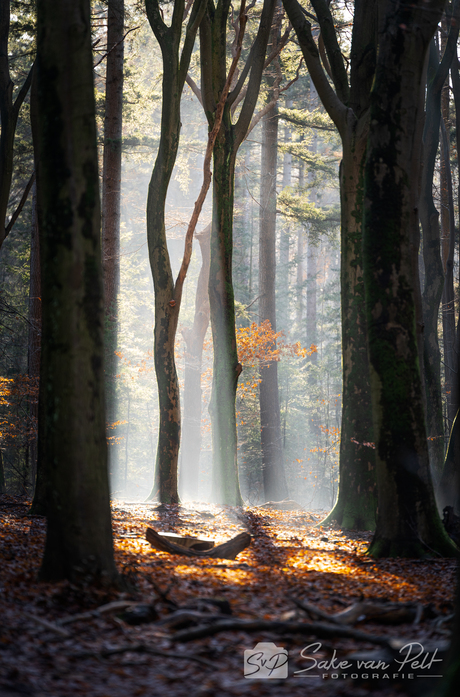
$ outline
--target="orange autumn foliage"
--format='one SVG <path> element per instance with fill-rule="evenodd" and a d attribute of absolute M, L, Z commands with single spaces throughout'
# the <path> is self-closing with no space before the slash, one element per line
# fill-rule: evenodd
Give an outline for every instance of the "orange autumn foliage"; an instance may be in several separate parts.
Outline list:
<path fill-rule="evenodd" d="M 33 440 L 36 436 L 37 426 L 36 418 L 31 413 L 31 405 L 38 403 L 38 378 L 31 378 L 27 375 L 18 374 L 12 378 L 0 377 L 0 443 L 3 447 L 20 446 Z"/>

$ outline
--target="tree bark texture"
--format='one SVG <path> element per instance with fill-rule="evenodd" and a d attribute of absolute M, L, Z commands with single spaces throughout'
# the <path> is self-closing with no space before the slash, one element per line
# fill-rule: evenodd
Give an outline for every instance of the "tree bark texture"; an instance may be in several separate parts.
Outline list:
<path fill-rule="evenodd" d="M 339 490 L 337 502 L 325 522 L 337 521 L 341 526 L 353 529 L 373 529 L 375 524 L 376 489 L 375 484 L 375 454 L 371 445 L 373 441 L 369 370 L 368 366 L 362 259 L 363 170 L 369 121 L 368 112 L 370 91 L 375 68 L 376 46 L 376 28 L 378 3 L 361 0 L 355 2 L 349 83 L 340 49 L 333 29 L 334 23 L 326 0 L 311 0 L 320 24 L 333 79 L 333 90 L 321 63 L 318 49 L 312 37 L 311 26 L 303 14 L 297 0 L 282 0 L 296 32 L 309 72 L 322 103 L 337 127 L 342 140 L 343 156 L 340 173 L 341 217 L 341 277 L 343 376 L 342 399 L 342 419 L 339 476 Z"/>
<path fill-rule="evenodd" d="M 275 290 L 276 268 L 276 190 L 278 129 L 277 106 L 266 114 L 262 124 L 261 173 L 259 227 L 259 322 L 270 321 L 272 330 L 276 332 L 276 299 Z M 262 462 L 265 501 L 282 500 L 288 496 L 284 467 L 284 457 L 282 440 L 278 383 L 278 363 L 274 361 L 261 369 L 259 391 Z"/>
<path fill-rule="evenodd" d="M 34 186 L 32 205 L 32 214 L 30 262 L 29 309 L 28 356 L 28 375 L 31 386 L 38 386 L 40 373 L 41 333 L 42 316 L 39 240 L 39 234 L 36 187 Z M 37 438 L 35 437 L 29 443 L 29 452 L 32 488 L 35 489 L 37 456 Z M 29 415 L 33 423 L 38 423 L 38 399 L 30 404 Z"/>
<path fill-rule="evenodd" d="M 103 346 L 103 298 L 100 235 L 100 212 L 89 0 L 37 0 L 38 171 L 37 176 L 42 292 L 42 339 L 40 381 L 40 416 L 38 458 L 46 472 L 47 506 L 47 534 L 40 576 L 43 580 L 73 579 L 83 571 L 109 583 L 117 578 L 113 556 L 105 426 Z"/>
<path fill-rule="evenodd" d="M 421 193 L 419 205 L 420 220 L 422 227 L 425 280 L 423 291 L 424 348 L 425 385 L 427 402 L 427 431 L 431 466 L 435 477 L 439 475 L 442 464 L 444 445 L 442 435 L 444 430 L 442 416 L 441 381 L 441 358 L 438 337 L 438 312 L 442 295 L 444 275 L 440 251 L 440 239 L 439 214 L 433 201 L 433 179 L 439 140 L 439 132 L 441 113 L 440 97 L 442 86 L 438 53 L 434 40 L 431 41 L 429 52 L 425 124 L 423 136 L 423 166 L 421 176 Z"/>
<path fill-rule="evenodd" d="M 179 56 L 184 0 L 176 0 L 170 27 L 163 22 L 157 0 L 145 0 L 149 22 L 161 48 L 163 59 L 162 108 L 160 144 L 148 189 L 147 210 L 147 234 L 150 264 L 153 278 L 155 295 L 154 360 L 158 388 L 159 404 L 159 431 L 154 483 L 149 500 L 158 494 L 162 503 L 175 503 L 179 501 L 177 484 L 180 437 L 180 410 L 179 387 L 175 363 L 174 348 L 180 304 L 180 298 L 176 299 L 175 288 L 167 245 L 165 226 L 165 205 L 168 187 L 178 151 L 180 128 L 180 101 L 203 5 L 199 0 L 194 3 L 187 29 L 183 48 Z"/>
<path fill-rule="evenodd" d="M 454 283 L 454 261 L 456 232 L 455 227 L 452 182 L 450 163 L 449 143 L 443 119 L 441 125 L 443 161 L 443 185 L 445 202 L 447 223 L 442 232 L 442 236 L 445 240 L 447 249 L 444 269 L 445 273 L 442 300 L 443 337 L 444 345 L 445 387 L 447 407 L 447 418 L 448 430 L 450 431 L 456 414 L 458 401 L 457 377 L 458 365 L 458 357 L 455 352 L 456 344 L 455 300 Z"/>
<path fill-rule="evenodd" d="M 232 280 L 232 237 L 234 170 L 236 151 L 234 147 L 234 132 L 230 125 L 218 135 L 214 151 L 213 185 L 213 213 L 209 283 L 210 314 L 213 339 L 213 378 L 210 410 L 212 425 L 213 465 L 213 478 L 212 489 L 214 502 L 236 505 L 242 505 L 239 483 L 237 461 L 237 437 L 235 407 L 237 383 L 242 367 L 238 360 L 235 327 L 234 295 Z"/>
<path fill-rule="evenodd" d="M 107 22 L 107 54 L 103 165 L 102 188 L 102 245 L 104 280 L 104 297 L 106 318 L 116 319 L 116 302 L 119 285 L 120 213 L 121 183 L 122 127 L 124 38 L 124 0 L 109 0 Z"/>
<path fill-rule="evenodd" d="M 112 425 L 116 420 L 116 376 L 118 372 L 117 345 L 117 298 L 119 290 L 120 268 L 120 215 L 121 193 L 122 138 L 124 31 L 124 0 L 109 0 L 107 16 L 107 37 L 106 82 L 102 186 L 102 257 L 103 261 L 106 355 L 105 359 L 106 381 L 107 422 Z M 119 462 L 119 449 L 117 445 L 111 445 L 109 449 L 109 463 L 113 488 L 119 488 L 120 481 Z"/>
<path fill-rule="evenodd" d="M 209 287 L 210 313 L 214 348 L 212 394 L 210 408 L 212 427 L 213 457 L 213 498 L 216 502 L 239 506 L 242 502 L 239 485 L 237 462 L 237 440 L 235 406 L 237 382 L 241 369 L 237 354 L 233 284 L 232 279 L 234 177 L 236 154 L 247 133 L 257 102 L 276 0 L 264 0 L 258 31 L 247 61 L 226 101 L 221 126 L 215 142 L 213 153 L 213 210 Z M 202 80 L 201 91 L 204 109 L 211 128 L 214 123 L 219 96 L 223 90 L 226 80 L 226 47 L 228 16 L 230 9 L 230 0 L 223 0 L 215 4 L 208 2 L 207 12 L 200 26 L 201 76 Z M 241 91 L 247 76 L 248 80 L 243 103 L 235 124 L 231 123 L 231 108 Z"/>
<path fill-rule="evenodd" d="M 192 329 L 185 328 L 182 332 L 186 345 L 186 353 L 184 377 L 184 403 L 182 429 L 181 460 L 181 493 L 190 499 L 196 500 L 198 496 L 199 474 L 199 468 L 201 449 L 201 416 L 202 394 L 201 384 L 202 364 L 202 358 L 204 339 L 209 326 L 210 316 L 208 290 L 210 254 L 210 241 L 211 225 L 208 225 L 201 233 L 196 235 L 200 245 L 202 260 L 202 264 L 197 284 L 194 319 Z"/>
<path fill-rule="evenodd" d="M 370 130 L 365 175 L 364 252 L 364 269 L 373 408 L 377 461 L 378 501 L 377 528 L 368 553 L 374 556 L 423 556 L 432 552 L 452 556 L 456 551 L 444 530 L 436 509 L 429 466 L 424 409 L 424 397 L 419 363 L 418 334 L 421 330 L 416 318 L 416 298 L 418 279 L 417 212 L 418 182 L 413 169 L 421 148 L 418 124 L 424 63 L 427 49 L 441 15 L 444 3 L 440 0 L 397 6 L 388 2 L 380 30 L 378 60 L 371 96 Z"/>

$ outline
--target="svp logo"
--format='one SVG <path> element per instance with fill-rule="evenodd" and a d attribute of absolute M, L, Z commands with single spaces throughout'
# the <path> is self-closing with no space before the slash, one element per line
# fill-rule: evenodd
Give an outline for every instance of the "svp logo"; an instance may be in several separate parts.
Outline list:
<path fill-rule="evenodd" d="M 282 647 L 278 647 L 273 643 L 259 643 L 252 649 L 248 649 L 244 651 L 244 677 L 250 679 L 286 679 L 288 676 L 288 651 Z"/>

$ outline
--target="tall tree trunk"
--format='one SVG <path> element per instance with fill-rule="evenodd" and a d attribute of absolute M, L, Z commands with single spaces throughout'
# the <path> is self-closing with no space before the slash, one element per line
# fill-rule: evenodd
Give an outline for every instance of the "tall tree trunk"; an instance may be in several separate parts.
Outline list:
<path fill-rule="evenodd" d="M 439 62 L 438 51 L 433 38 L 430 45 L 427 78 L 426 114 L 423 138 L 423 165 L 421 177 L 421 193 L 419 207 L 423 236 L 423 254 L 425 277 L 423 292 L 424 346 L 425 385 L 427 401 L 427 431 L 431 466 L 434 476 L 439 476 L 444 452 L 443 431 L 441 389 L 441 361 L 438 338 L 438 315 L 443 286 L 443 270 L 440 252 L 440 238 L 439 215 L 433 201 L 433 177 L 439 141 L 439 131 L 441 112 L 440 99 L 443 75 L 439 74 Z"/>
<path fill-rule="evenodd" d="M 100 233 L 100 209 L 89 0 L 37 0 L 37 59 L 38 129 L 37 188 L 39 219 L 42 292 L 42 337 L 40 381 L 40 414 L 38 457 L 46 471 L 47 493 L 47 534 L 40 576 L 42 580 L 71 579 L 84 572 L 109 583 L 117 577 L 113 555 L 106 447 L 103 354 L 103 302 Z"/>
<path fill-rule="evenodd" d="M 366 143 L 356 137 L 344 144 L 341 168 L 341 300 L 342 322 L 342 410 L 338 499 L 326 522 L 337 521 L 339 525 L 350 529 L 371 530 L 375 528 L 376 495 L 375 464 L 375 451 L 373 447 L 373 429 L 364 294 L 362 248 L 363 187 L 363 169 Z"/>
<path fill-rule="evenodd" d="M 418 222 L 417 218 L 418 182 L 414 163 L 421 149 L 420 100 L 425 54 L 441 15 L 444 3 L 440 0 L 420 1 L 409 5 L 394 6 L 388 2 L 380 36 L 377 66 L 371 97 L 370 129 L 365 176 L 364 238 L 364 269 L 375 436 L 377 451 L 378 509 L 376 531 L 368 553 L 374 556 L 423 556 L 431 552 L 452 556 L 456 551 L 444 530 L 436 509 L 429 466 L 425 424 L 424 399 L 419 363 L 418 335 L 422 330 L 416 314 L 416 295 L 418 287 Z"/>
<path fill-rule="evenodd" d="M 122 136 L 124 32 L 124 0 L 108 0 L 107 33 L 107 58 L 104 133 L 103 173 L 102 182 L 102 243 L 104 282 L 104 297 L 106 317 L 116 321 L 116 305 L 119 286 L 120 213 Z"/>
<path fill-rule="evenodd" d="M 185 5 L 184 0 L 176 0 L 170 27 L 164 23 L 157 0 L 146 0 L 146 10 L 151 27 L 161 47 L 163 59 L 162 110 L 160 144 L 149 186 L 147 204 L 147 234 L 150 264 L 154 283 L 155 299 L 154 360 L 158 388 L 159 406 L 159 435 L 153 487 L 148 500 L 158 495 L 163 503 L 177 503 L 179 499 L 177 486 L 178 460 L 180 440 L 180 411 L 179 388 L 174 355 L 175 340 L 183 284 L 174 283 L 167 244 L 165 225 L 165 206 L 168 187 L 178 151 L 180 128 L 180 101 L 198 26 L 205 7 L 203 0 L 195 0 L 187 27 L 181 55 L 179 51 L 181 42 L 181 31 Z"/>
<path fill-rule="evenodd" d="M 215 501 L 239 506 L 242 502 L 238 481 L 235 403 L 237 383 L 242 368 L 238 361 L 235 331 L 235 316 L 232 274 L 234 172 L 237 151 L 248 131 L 257 101 L 264 67 L 266 51 L 276 0 L 264 0 L 257 34 L 245 66 L 226 100 L 221 126 L 215 142 L 213 154 L 213 213 L 209 286 L 210 310 L 214 352 L 212 393 L 210 409 L 212 423 L 213 459 L 213 497 Z M 224 0 L 215 7 L 211 1 L 208 6 L 208 11 L 200 26 L 201 69 L 203 106 L 210 126 L 214 125 L 217 113 L 217 105 L 226 81 L 226 45 L 228 17 L 230 6 L 229 0 Z M 239 95 L 249 73 L 244 101 L 235 124 L 231 120 L 232 106 Z"/>
<path fill-rule="evenodd" d="M 450 436 L 439 487 L 439 496 L 441 505 L 451 505 L 455 507 L 456 513 L 460 513 L 460 417 L 458 409 L 459 405 L 457 402 L 457 412 L 450 431 Z M 456 130 L 457 160 L 460 164 L 460 79 L 458 58 L 455 53 L 451 68 L 453 91 L 455 103 L 455 120 Z M 459 361 L 460 349 L 460 316 L 457 323 L 456 334 L 455 353 L 457 362 Z M 460 394 L 459 373 L 457 366 L 457 400 Z M 460 181 L 458 184 L 457 201 L 460 201 Z"/>
<path fill-rule="evenodd" d="M 296 265 L 296 286 L 295 295 L 296 317 L 296 322 L 298 335 L 302 337 L 303 331 L 304 301 L 304 246 L 305 228 L 301 222 L 297 230 L 297 242 Z M 303 161 L 299 160 L 298 164 L 299 170 L 299 190 L 302 192 L 305 184 L 305 166 Z"/>
<path fill-rule="evenodd" d="M 234 171 L 236 152 L 234 145 L 234 133 L 231 125 L 227 123 L 227 128 L 223 127 L 216 142 L 214 152 L 213 187 L 213 217 L 211 237 L 211 251 L 209 285 L 210 313 L 214 348 L 212 394 L 210 406 L 212 426 L 213 460 L 213 501 L 234 505 L 241 505 L 242 501 L 239 486 L 237 459 L 237 437 L 235 407 L 237 383 L 242 367 L 238 360 L 235 327 L 234 297 L 232 281 L 232 236 Z"/>
<path fill-rule="evenodd" d="M 442 235 L 446 244 L 446 250 L 447 254 L 444 258 L 444 269 L 445 273 L 442 300 L 442 309 L 444 349 L 445 381 L 448 429 L 450 432 L 456 414 L 458 401 L 457 378 L 458 361 L 455 352 L 455 340 L 456 336 L 455 325 L 454 263 L 455 241 L 455 227 L 449 147 L 444 121 L 441 121 L 443 164 L 442 169 L 443 173 L 442 182 L 445 202 L 447 223 L 443 227 Z"/>
<path fill-rule="evenodd" d="M 106 340 L 106 382 L 107 420 L 110 425 L 116 421 L 116 393 L 117 357 L 115 352 L 117 347 L 117 299 L 119 288 L 120 266 L 120 210 L 121 188 L 122 132 L 124 33 L 124 0 L 109 0 L 107 19 L 107 52 L 103 163 L 102 184 L 102 246 Z M 118 488 L 118 445 L 112 445 L 109 449 L 109 461 L 113 484 Z"/>
<path fill-rule="evenodd" d="M 374 74 L 376 50 L 377 2 L 355 0 L 349 85 L 346 69 L 333 27 L 334 23 L 326 0 L 311 0 L 321 26 L 334 85 L 333 90 L 322 66 L 317 46 L 313 39 L 310 23 L 306 19 L 297 0 L 283 0 L 290 20 L 294 27 L 310 74 L 323 105 L 337 127 L 342 140 L 343 156 L 340 172 L 341 218 L 341 266 L 342 340 L 343 354 L 342 423 L 340 453 L 340 476 L 338 498 L 334 508 L 324 522 L 334 522 L 351 529 L 373 529 L 375 525 L 375 454 L 372 448 L 373 432 L 370 403 L 370 382 L 368 366 L 362 268 L 363 169 L 369 121 L 368 111 L 370 90 Z"/>
<path fill-rule="evenodd" d="M 210 319 L 208 287 L 209 279 L 210 241 L 211 225 L 208 225 L 201 233 L 196 235 L 200 245 L 202 260 L 202 264 L 197 284 L 194 319 L 192 328 L 182 330 L 182 334 L 186 344 L 186 351 L 183 400 L 184 404 L 183 415 L 181 458 L 181 495 L 193 500 L 197 500 L 199 480 L 199 468 L 201 449 L 201 416 L 202 394 L 201 383 L 203 346 Z"/>
<path fill-rule="evenodd" d="M 270 321 L 272 330 L 276 332 L 276 307 L 275 290 L 276 268 L 276 210 L 277 194 L 276 189 L 277 167 L 278 129 L 277 109 L 275 105 L 266 115 L 262 124 L 261 175 L 260 186 L 259 244 L 259 322 Z M 281 431 L 277 362 L 273 361 L 260 370 L 259 398 L 264 493 L 266 501 L 287 498 L 288 492 L 284 469 L 284 462 Z M 274 96 L 269 93 L 268 100 Z"/>
<path fill-rule="evenodd" d="M 285 220 L 280 231 L 279 246 L 279 265 L 278 270 L 279 286 L 279 290 L 277 306 L 278 318 L 278 327 L 284 331 L 290 330 L 289 313 L 290 308 L 289 295 L 289 264 L 290 242 L 290 224 Z M 282 188 L 284 189 L 291 186 L 292 172 L 292 154 L 288 152 L 284 152 L 283 157 L 283 165 Z M 291 142 L 291 132 L 288 126 L 284 127 L 284 143 Z M 292 108 L 293 103 L 291 99 L 286 99 L 286 108 Z"/>
<path fill-rule="evenodd" d="M 34 186 L 32 205 L 32 223 L 31 232 L 30 265 L 29 308 L 28 362 L 28 376 L 31 388 L 38 388 L 40 372 L 41 324 L 41 289 L 40 268 L 39 235 L 37 205 L 36 186 Z M 29 451 L 32 489 L 35 490 L 37 456 L 37 435 L 29 441 Z M 29 417 L 34 424 L 38 424 L 38 395 L 36 400 L 31 401 L 29 409 Z"/>

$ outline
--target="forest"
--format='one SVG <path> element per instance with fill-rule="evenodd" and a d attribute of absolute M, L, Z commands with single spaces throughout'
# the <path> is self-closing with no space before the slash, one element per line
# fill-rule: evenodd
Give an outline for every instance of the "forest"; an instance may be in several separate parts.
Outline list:
<path fill-rule="evenodd" d="M 173 0 L 0 0 L 0 629 L 0 695 L 242 695 L 457 695 L 460 682 L 460 364 L 460 64 L 458 54 L 460 4 L 458 0 Z"/>

